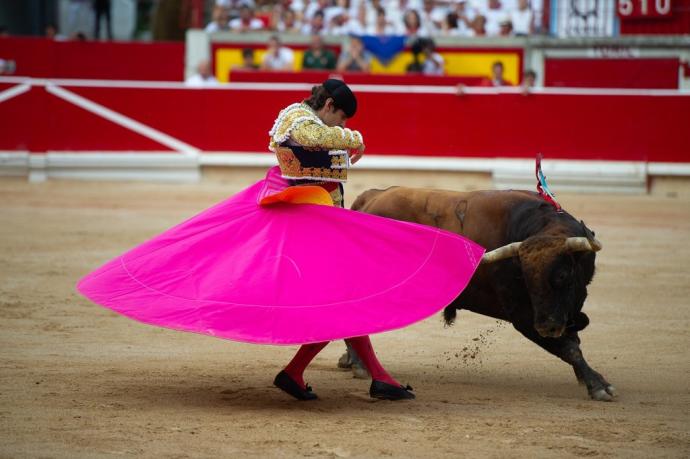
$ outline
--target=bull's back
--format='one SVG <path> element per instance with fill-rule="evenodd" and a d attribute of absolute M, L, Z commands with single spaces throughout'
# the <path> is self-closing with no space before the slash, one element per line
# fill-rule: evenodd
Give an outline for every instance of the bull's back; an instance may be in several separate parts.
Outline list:
<path fill-rule="evenodd" d="M 394 187 L 384 190 L 367 190 L 358 197 L 351 209 L 389 218 L 433 226 L 465 236 L 490 250 L 504 244 L 506 235 L 506 225 L 510 207 L 516 202 L 528 199 L 535 199 L 530 192 L 514 191 L 481 191 L 463 192 L 403 187 Z"/>

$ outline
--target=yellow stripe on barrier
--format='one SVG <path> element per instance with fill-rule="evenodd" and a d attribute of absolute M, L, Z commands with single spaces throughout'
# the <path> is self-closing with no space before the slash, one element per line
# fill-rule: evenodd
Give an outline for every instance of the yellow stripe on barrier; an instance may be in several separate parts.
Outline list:
<path fill-rule="evenodd" d="M 490 77 L 492 64 L 497 61 L 501 61 L 504 66 L 504 79 L 516 85 L 520 78 L 520 55 L 516 52 L 487 52 L 447 51 L 440 53 L 445 60 L 445 74 L 449 76 L 482 77 Z M 215 58 L 216 79 L 224 83 L 229 81 L 229 72 L 233 67 L 242 65 L 242 57 L 241 48 L 228 47 L 216 49 Z M 406 73 L 406 68 L 413 61 L 412 52 L 401 52 L 385 66 L 377 59 L 373 59 L 371 73 L 376 74 L 388 74 L 401 75 Z M 295 49 L 293 70 L 301 71 L 304 51 Z M 254 64 L 260 64 L 266 52 L 266 49 L 255 49 Z"/>

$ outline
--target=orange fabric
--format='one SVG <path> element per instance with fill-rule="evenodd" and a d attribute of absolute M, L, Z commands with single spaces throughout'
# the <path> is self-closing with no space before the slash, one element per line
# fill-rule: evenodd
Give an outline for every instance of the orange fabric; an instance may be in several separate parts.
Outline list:
<path fill-rule="evenodd" d="M 321 186 L 309 186 L 291 186 L 278 193 L 267 196 L 260 200 L 260 205 L 264 206 L 282 202 L 294 204 L 313 204 L 334 206 L 332 196 Z"/>

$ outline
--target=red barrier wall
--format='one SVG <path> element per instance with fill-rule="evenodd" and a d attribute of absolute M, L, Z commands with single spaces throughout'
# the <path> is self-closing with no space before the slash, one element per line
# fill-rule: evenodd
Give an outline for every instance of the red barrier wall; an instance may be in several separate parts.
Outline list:
<path fill-rule="evenodd" d="M 679 81 L 678 73 L 680 64 L 679 58 L 546 58 L 545 63 L 545 87 L 619 88 L 678 89 Z"/>
<path fill-rule="evenodd" d="M 375 154 L 472 157 L 533 157 L 538 151 L 550 158 L 690 162 L 690 138 L 687 134 L 687 115 L 690 111 L 690 95 L 620 95 L 518 94 L 450 94 L 423 93 L 425 87 L 412 87 L 404 92 L 386 92 L 386 87 L 357 91 L 360 110 L 347 126 L 363 131 L 368 152 Z M 217 90 L 114 87 L 86 87 L 63 85 L 66 89 L 202 150 L 267 152 L 268 132 L 280 108 L 307 96 L 308 88 L 303 85 L 275 90 L 223 89 Z M 31 91 L 0 103 L 0 150 L 27 149 L 31 151 L 146 151 L 171 149 L 130 131 L 46 92 L 45 87 L 33 87 Z M 2 84 L 0 91 L 10 86 Z"/>
<path fill-rule="evenodd" d="M 0 38 L 0 58 L 17 62 L 15 74 L 40 78 L 85 78 L 115 80 L 178 81 L 184 80 L 184 44 L 169 42 L 144 43 L 140 42 L 98 42 L 56 41 L 43 38 L 23 37 Z"/>
<path fill-rule="evenodd" d="M 620 22 L 620 31 L 621 35 L 673 35 L 690 34 L 690 0 L 669 0 L 671 3 L 671 14 L 666 17 L 648 17 L 626 18 L 619 16 Z M 649 1 L 648 6 L 649 10 L 655 7 L 655 2 Z M 640 9 L 641 5 L 634 5 Z"/>

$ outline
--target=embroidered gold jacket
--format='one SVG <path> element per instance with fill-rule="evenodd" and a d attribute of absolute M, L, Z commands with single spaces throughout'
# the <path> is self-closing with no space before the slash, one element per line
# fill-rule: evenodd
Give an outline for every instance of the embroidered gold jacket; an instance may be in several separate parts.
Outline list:
<path fill-rule="evenodd" d="M 339 127 L 330 127 L 324 124 L 311 107 L 302 103 L 297 103 L 289 106 L 280 113 L 269 133 L 270 137 L 269 149 L 276 153 L 283 177 L 291 179 L 304 179 L 320 181 L 333 181 L 344 182 L 347 178 L 347 170 L 350 166 L 349 157 L 347 150 L 359 148 L 363 143 L 362 135 L 357 131 Z"/>

